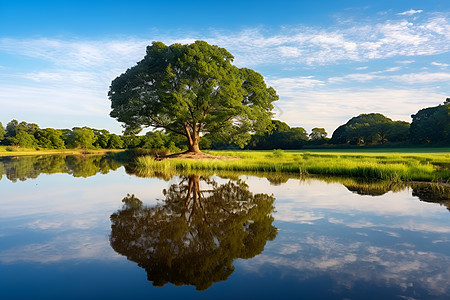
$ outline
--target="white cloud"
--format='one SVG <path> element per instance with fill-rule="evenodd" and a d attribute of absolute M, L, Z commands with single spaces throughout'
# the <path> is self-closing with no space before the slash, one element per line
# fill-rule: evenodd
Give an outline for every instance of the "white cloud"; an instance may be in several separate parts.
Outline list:
<path fill-rule="evenodd" d="M 440 67 L 445 68 L 450 66 L 450 64 L 443 63 L 437 62 L 432 62 L 431 65 Z"/>
<path fill-rule="evenodd" d="M 299 64 L 318 65 L 331 64 L 341 61 L 368 61 L 372 59 L 381 59 L 399 56 L 430 55 L 444 53 L 450 50 L 450 26 L 449 21 L 446 17 L 438 16 L 434 16 L 419 20 L 414 23 L 403 20 L 387 20 L 383 22 L 372 24 L 359 24 L 351 23 L 347 27 L 324 29 L 312 27 L 299 26 L 284 27 L 275 33 L 269 32 L 262 27 L 249 29 L 233 34 L 216 32 L 209 36 L 203 36 L 208 42 L 218 44 L 230 50 L 236 57 L 236 64 L 243 66 L 253 66 L 264 63 Z"/>
<path fill-rule="evenodd" d="M 76 234 L 77 233 L 59 236 L 48 242 L 42 243 L 35 243 L 8 249 L 0 252 L 0 261 L 5 264 L 11 264 L 21 262 L 27 262 L 50 263 L 71 260 L 89 259 L 104 260 L 111 260 L 120 259 L 120 255 L 114 252 L 104 235 L 98 235 Z"/>
<path fill-rule="evenodd" d="M 383 70 L 375 72 L 377 74 L 389 72 L 394 72 L 398 71 L 402 69 L 402 67 L 398 66 L 397 67 L 393 67 Z"/>
<path fill-rule="evenodd" d="M 421 73 L 416 73 L 406 74 L 393 76 L 389 77 L 393 80 L 404 83 L 409 84 L 425 83 L 440 82 L 448 82 L 450 79 L 450 73 L 430 73 L 425 72 Z"/>
<path fill-rule="evenodd" d="M 151 39 L 133 38 L 110 40 L 69 40 L 44 38 L 38 39 L 20 39 L 2 38 L 0 42 L 0 51 L 15 57 L 27 57 L 39 62 L 39 67 L 31 67 L 27 70 L 0 68 L 0 104 L 2 108 L 0 119 L 7 121 L 12 117 L 30 120 L 23 111 L 24 106 L 31 111 L 29 115 L 37 116 L 42 115 L 55 122 L 67 122 L 69 115 L 81 121 L 99 115 L 98 121 L 102 124 L 92 127 L 109 127 L 117 122 L 109 117 L 110 104 L 106 95 L 111 81 L 142 58 L 145 54 L 145 46 L 151 43 Z M 401 20 L 389 20 L 373 24 L 349 23 L 342 27 L 323 28 L 299 26 L 283 27 L 274 32 L 262 27 L 245 29 L 237 33 L 212 31 L 205 34 L 195 33 L 171 35 L 155 35 L 153 40 L 160 40 L 168 44 L 175 42 L 188 43 L 198 39 L 202 39 L 225 48 L 235 55 L 235 65 L 249 67 L 270 66 L 279 70 L 294 66 L 313 68 L 319 65 L 333 65 L 340 62 L 363 62 L 394 57 L 402 58 L 446 53 L 450 51 L 450 23 L 447 17 L 435 14 L 412 22 Z M 297 76 L 289 78 L 275 77 L 269 73 L 264 74 L 282 97 L 277 104 L 284 113 L 283 117 L 291 124 L 315 127 L 327 122 L 332 130 L 348 116 L 376 106 L 371 104 L 391 98 L 374 97 L 378 89 L 351 91 L 327 87 L 327 85 L 350 82 L 361 83 L 377 80 L 388 80 L 405 84 L 443 82 L 449 79 L 447 73 L 422 73 L 391 76 L 382 73 L 400 71 L 399 67 L 393 67 L 380 72 L 345 74 L 324 79 L 317 76 Z M 352 102 L 353 96 L 365 92 L 370 100 L 367 106 Z M 417 107 L 403 106 L 402 119 L 416 111 Z M 431 95 L 443 96 L 434 89 L 429 89 L 430 94 L 423 99 L 430 99 Z M 386 88 L 381 94 L 385 96 L 402 94 L 403 90 L 396 93 L 392 90 L 386 95 Z M 345 115 L 331 117 L 328 113 L 332 109 Z M 305 111 L 309 114 L 305 119 L 307 124 L 300 124 Z M 308 99 L 315 101 L 314 107 L 319 111 L 313 111 Z M 412 59 L 398 61 L 404 64 L 413 63 Z M 421 107 L 425 107 L 429 100 L 424 100 Z M 407 104 L 406 100 L 399 99 L 400 103 Z M 357 69 L 365 70 L 366 66 Z"/>
<path fill-rule="evenodd" d="M 36 114 L 48 112 L 50 111 L 57 114 L 63 114 L 67 116 L 76 115 L 97 115 L 104 112 L 105 108 L 108 108 L 108 103 L 103 99 L 94 93 L 89 88 L 83 89 L 76 86 L 71 87 L 63 86 L 61 89 L 49 87 L 24 87 L 19 85 L 11 86 L 0 87 L 0 92 L 2 96 L 0 100 L 1 105 L 4 109 L 19 110 L 24 108 L 24 103 L 26 103 L 28 109 L 33 110 Z"/>
<path fill-rule="evenodd" d="M 422 10 L 418 10 L 410 9 L 410 10 L 400 13 L 396 14 L 399 15 L 413 15 L 418 13 L 422 13 L 424 11 Z"/>
<path fill-rule="evenodd" d="M 273 79 L 267 79 L 267 83 L 271 86 L 276 86 L 281 89 L 286 89 L 290 87 L 303 88 L 313 88 L 318 86 L 322 86 L 326 83 L 321 80 L 316 79 L 312 76 L 306 76 L 302 77 L 283 78 Z"/>
<path fill-rule="evenodd" d="M 99 75 L 94 73 L 85 71 L 74 71 L 63 69 L 58 71 L 57 70 L 53 71 L 44 72 L 44 71 L 37 72 L 33 72 L 21 75 L 23 78 L 38 82 L 51 83 L 55 84 L 55 83 L 67 85 L 77 86 L 78 84 L 83 85 L 89 84 L 90 85 L 94 84 L 98 84 L 98 87 L 104 89 L 104 83 L 97 81 Z"/>
<path fill-rule="evenodd" d="M 430 19 L 419 26 L 419 29 L 424 31 L 425 32 L 429 32 L 431 35 L 436 34 L 443 36 L 447 36 L 448 38 L 449 32 L 448 33 L 449 25 L 446 18 L 444 17 L 436 17 L 431 19 Z"/>
<path fill-rule="evenodd" d="M 285 46 L 283 47 L 279 47 L 280 52 L 282 56 L 287 57 L 297 57 L 301 56 L 302 52 L 297 48 L 295 47 L 291 47 Z"/>
<path fill-rule="evenodd" d="M 291 126 L 301 126 L 310 131 L 313 127 L 324 127 L 330 135 L 338 126 L 343 124 L 353 117 L 363 113 L 381 113 L 394 120 L 411 121 L 410 115 L 425 107 L 439 105 L 448 95 L 437 92 L 432 89 L 408 88 L 337 88 L 328 87 L 317 89 L 305 90 L 294 85 L 271 83 L 279 94 L 281 99 L 277 104 L 283 114 L 276 116 Z"/>
<path fill-rule="evenodd" d="M 101 67 L 101 71 L 118 64 L 123 64 L 128 67 L 139 59 L 141 59 L 145 53 L 145 46 L 151 42 L 146 40 L 130 39 L 110 41 L 106 40 L 80 40 L 42 39 L 17 39 L 5 38 L 0 40 L 0 50 L 17 55 L 21 55 L 42 60 L 53 64 L 59 67 L 80 70 L 91 70 Z"/>
<path fill-rule="evenodd" d="M 328 83 L 333 84 L 347 82 L 365 82 L 373 80 L 384 80 L 387 82 L 394 81 L 399 82 L 403 84 L 412 85 L 424 83 L 428 83 L 447 82 L 450 78 L 450 73 L 443 73 L 445 72 L 435 73 L 424 72 L 418 73 L 408 73 L 400 75 L 380 75 L 380 74 L 399 71 L 402 68 L 398 67 L 394 67 L 381 71 L 366 73 L 358 73 L 350 74 L 339 77 L 332 77 L 328 79 Z"/>
<path fill-rule="evenodd" d="M 336 83 L 350 81 L 365 82 L 381 78 L 382 77 L 378 75 L 374 75 L 377 73 L 356 73 L 354 74 L 350 74 L 340 77 L 332 77 L 328 79 L 329 84 L 330 83 Z"/>
<path fill-rule="evenodd" d="M 161 40 L 167 43 L 179 42 L 184 43 L 191 42 L 197 39 L 203 39 L 226 48 L 236 55 L 236 60 L 241 64 L 252 65 L 269 62 L 276 63 L 280 62 L 318 64 L 331 63 L 342 60 L 362 61 L 403 55 L 407 56 L 416 55 L 429 55 L 447 52 L 450 48 L 450 25 L 448 19 L 443 16 L 434 16 L 415 23 L 402 20 L 387 20 L 383 22 L 372 24 L 353 24 L 349 27 L 325 29 L 301 26 L 284 27 L 275 32 L 269 32 L 262 27 L 246 29 L 238 33 L 212 31 L 206 34 L 189 33 L 177 36 L 155 36 L 154 40 Z M 28 39 L 22 40 L 6 38 L 0 40 L 0 50 L 9 53 L 13 53 L 41 59 L 62 66 L 79 69 L 110 66 L 123 67 L 127 68 L 145 55 L 145 46 L 152 42 L 148 39 L 129 38 L 121 40 L 97 40 L 93 41 L 48 39 Z"/>

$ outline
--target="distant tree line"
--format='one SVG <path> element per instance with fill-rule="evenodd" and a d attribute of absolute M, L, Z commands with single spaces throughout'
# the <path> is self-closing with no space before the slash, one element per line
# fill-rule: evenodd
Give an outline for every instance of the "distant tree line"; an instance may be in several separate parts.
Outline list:
<path fill-rule="evenodd" d="M 291 127 L 287 124 L 278 120 L 272 120 L 265 134 L 253 134 L 245 148 L 257 150 L 270 149 L 298 149 L 308 146 L 349 145 L 359 146 L 376 145 L 398 145 L 402 144 L 450 146 L 450 97 L 443 104 L 433 107 L 424 108 L 412 115 L 412 123 L 401 121 L 394 121 L 379 113 L 362 114 L 352 118 L 346 123 L 338 127 L 333 133 L 331 138 L 327 138 L 327 133 L 324 128 L 313 128 L 310 134 L 302 127 Z M 94 149 L 119 149 L 134 148 L 165 149 L 172 153 L 187 150 L 187 146 L 183 137 L 175 134 L 158 131 L 149 132 L 144 135 L 119 135 L 111 133 L 104 129 L 100 130 L 87 127 L 75 127 L 71 129 L 57 129 L 49 128 L 41 129 L 36 123 L 19 122 L 13 119 L 4 128 L 0 121 L 0 145 L 40 149 L 69 149 L 73 148 Z M 238 148 L 235 144 L 227 144 L 207 134 L 200 141 L 200 149 L 215 149 Z"/>
<path fill-rule="evenodd" d="M 450 97 L 443 104 L 433 107 L 424 108 L 412 115 L 412 123 L 401 121 L 394 121 L 387 117 L 378 113 L 362 114 L 352 118 L 346 123 L 338 127 L 333 133 L 331 139 L 327 137 L 327 133 L 324 128 L 313 128 L 311 133 L 307 134 L 306 130 L 301 127 L 290 128 L 286 123 L 275 120 L 272 121 L 272 125 L 264 135 L 253 135 L 246 149 L 297 149 L 305 147 L 318 146 L 346 145 L 351 146 L 392 145 L 423 145 L 450 146 Z"/>
<path fill-rule="evenodd" d="M 433 107 L 424 108 L 412 115 L 412 123 L 401 121 L 394 121 L 380 114 L 363 114 L 350 119 L 347 123 L 340 126 L 335 130 L 329 143 L 331 144 L 364 145 L 383 145 L 387 143 L 396 144 L 450 146 L 450 97 L 443 104 Z"/>
<path fill-rule="evenodd" d="M 177 136 L 166 134 L 160 131 L 150 132 L 143 136 L 127 135 L 119 135 L 111 133 L 104 129 L 97 129 L 86 127 L 75 127 L 71 129 L 60 129 L 48 128 L 42 129 L 35 123 L 19 122 L 16 120 L 12 120 L 4 127 L 0 121 L 0 145 L 25 148 L 44 149 L 73 149 L 77 148 L 84 149 L 113 149 L 136 148 L 165 148 L 171 152 L 181 151 L 183 146 L 184 140 L 180 141 Z"/>

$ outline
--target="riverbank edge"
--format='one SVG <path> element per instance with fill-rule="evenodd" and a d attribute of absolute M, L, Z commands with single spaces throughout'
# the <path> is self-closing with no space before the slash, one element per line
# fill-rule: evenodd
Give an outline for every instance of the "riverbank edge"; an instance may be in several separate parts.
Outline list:
<path fill-rule="evenodd" d="M 47 149 L 43 150 L 35 150 L 13 151 L 0 151 L 0 158 L 7 157 L 29 156 L 50 155 L 100 155 L 109 153 L 113 152 L 114 153 L 123 152 L 123 149 L 66 149 L 62 150 L 60 149 L 56 150 Z"/>

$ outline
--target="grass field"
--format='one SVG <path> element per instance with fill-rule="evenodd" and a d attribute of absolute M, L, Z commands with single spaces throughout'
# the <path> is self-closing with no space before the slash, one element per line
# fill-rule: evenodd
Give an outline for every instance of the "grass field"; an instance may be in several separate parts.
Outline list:
<path fill-rule="evenodd" d="M 170 173 L 178 171 L 217 170 L 247 172 L 280 172 L 295 173 L 303 175 L 312 174 L 355 177 L 369 179 L 379 179 L 395 181 L 417 181 L 450 182 L 450 148 L 425 149 L 419 147 L 419 150 L 402 148 L 398 149 L 378 150 L 377 152 L 365 151 L 320 150 L 312 151 L 285 151 L 281 150 L 265 151 L 208 151 L 208 154 L 233 157 L 237 159 L 221 160 L 204 160 L 170 159 L 156 162 L 152 157 L 138 157 L 136 163 L 136 168 L 142 175 L 154 173 Z"/>
<path fill-rule="evenodd" d="M 16 156 L 39 155 L 63 154 L 69 155 L 70 154 L 76 155 L 79 154 L 99 154 L 107 152 L 116 151 L 124 151 L 122 150 L 117 150 L 101 149 L 97 150 L 73 149 L 39 149 L 41 150 L 23 148 L 8 146 L 0 146 L 0 157 L 11 156 Z"/>

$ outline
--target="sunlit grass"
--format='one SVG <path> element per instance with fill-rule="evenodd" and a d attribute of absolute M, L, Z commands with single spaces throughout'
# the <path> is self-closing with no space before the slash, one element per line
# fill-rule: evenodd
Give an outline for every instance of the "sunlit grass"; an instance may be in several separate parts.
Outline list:
<path fill-rule="evenodd" d="M 60 154 L 74 154 L 72 155 L 81 154 L 99 154 L 107 152 L 113 152 L 124 151 L 120 149 L 95 149 L 91 150 L 81 149 L 42 149 L 38 150 L 31 148 L 24 148 L 12 146 L 0 146 L 0 157 L 9 156 L 18 156 L 37 155 Z"/>
<path fill-rule="evenodd" d="M 431 181 L 448 182 L 450 178 L 450 156 L 449 152 L 435 153 L 386 153 L 316 152 L 308 152 L 276 150 L 272 151 L 208 151 L 209 154 L 215 155 L 236 157 L 236 159 L 220 160 L 167 159 L 162 161 L 156 161 L 151 157 L 138 157 L 136 163 L 137 169 L 141 172 L 173 173 L 178 171 L 217 170 L 248 172 L 281 172 L 303 174 L 314 174 L 357 177 L 361 178 L 406 181 Z"/>

